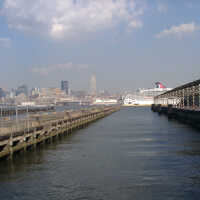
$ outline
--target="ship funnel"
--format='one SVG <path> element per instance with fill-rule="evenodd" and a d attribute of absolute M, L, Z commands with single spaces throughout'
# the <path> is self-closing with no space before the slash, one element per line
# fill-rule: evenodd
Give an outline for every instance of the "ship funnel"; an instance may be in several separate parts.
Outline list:
<path fill-rule="evenodd" d="M 160 82 L 156 82 L 155 85 L 156 83 L 156 88 L 167 88 Z"/>

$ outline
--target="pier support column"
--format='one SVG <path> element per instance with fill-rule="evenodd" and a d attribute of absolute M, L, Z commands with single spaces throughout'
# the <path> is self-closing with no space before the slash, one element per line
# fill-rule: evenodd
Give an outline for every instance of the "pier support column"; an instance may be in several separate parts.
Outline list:
<path fill-rule="evenodd" d="M 25 153 L 27 149 L 26 137 L 25 135 L 23 138 L 24 150 Z"/>
<path fill-rule="evenodd" d="M 193 86 L 192 89 L 192 107 L 194 110 L 195 106 L 195 86 Z"/>
<path fill-rule="evenodd" d="M 34 128 L 33 139 L 33 148 L 36 149 L 37 143 L 37 130 L 38 129 Z"/>
<path fill-rule="evenodd" d="M 182 103 L 181 107 L 184 108 L 185 104 L 184 106 L 185 97 L 184 94 L 184 88 L 182 91 L 182 101 L 181 99 Z"/>
<path fill-rule="evenodd" d="M 198 102 L 199 100 L 198 104 L 199 109 L 200 107 L 200 83 L 198 86 Z"/>
<path fill-rule="evenodd" d="M 13 139 L 11 136 L 9 143 L 9 155 L 8 159 L 11 160 L 13 159 L 13 152 L 14 154 L 13 149 Z"/>
<path fill-rule="evenodd" d="M 187 107 L 189 107 L 189 89 L 186 89 L 187 97 Z"/>

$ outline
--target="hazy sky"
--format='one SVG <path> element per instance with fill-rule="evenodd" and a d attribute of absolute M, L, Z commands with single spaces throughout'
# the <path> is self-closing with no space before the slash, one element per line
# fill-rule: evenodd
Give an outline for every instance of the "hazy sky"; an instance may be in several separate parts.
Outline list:
<path fill-rule="evenodd" d="M 0 0 L 0 87 L 15 87 L 20 84 L 24 83 L 35 87 L 60 86 L 60 79 L 69 80 L 72 89 L 87 89 L 89 84 L 89 79 L 92 74 L 96 74 L 98 89 L 120 90 L 125 89 L 134 89 L 140 87 L 148 88 L 153 86 L 154 82 L 159 81 L 170 87 L 174 87 L 181 84 L 200 78 L 200 0 L 33 0 Z"/>

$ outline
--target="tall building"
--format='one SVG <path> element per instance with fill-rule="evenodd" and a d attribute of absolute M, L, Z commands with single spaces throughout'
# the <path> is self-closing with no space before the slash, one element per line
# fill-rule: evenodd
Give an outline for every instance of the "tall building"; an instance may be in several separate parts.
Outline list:
<path fill-rule="evenodd" d="M 63 92 L 64 90 L 67 95 L 69 94 L 69 82 L 67 81 L 63 81 L 62 79 L 61 84 L 61 89 Z"/>
<path fill-rule="evenodd" d="M 31 91 L 31 93 L 30 93 L 32 97 L 38 97 L 40 93 L 40 89 L 38 88 L 32 88 Z"/>
<path fill-rule="evenodd" d="M 96 96 L 96 76 L 94 75 L 91 76 L 90 85 L 90 92 L 92 96 Z"/>
<path fill-rule="evenodd" d="M 1 88 L 0 89 L 0 98 L 2 98 L 6 96 L 6 95 L 5 91 Z"/>
<path fill-rule="evenodd" d="M 16 96 L 17 96 L 21 94 L 25 94 L 23 95 L 28 96 L 28 87 L 26 85 L 22 85 L 18 87 L 16 91 Z"/>

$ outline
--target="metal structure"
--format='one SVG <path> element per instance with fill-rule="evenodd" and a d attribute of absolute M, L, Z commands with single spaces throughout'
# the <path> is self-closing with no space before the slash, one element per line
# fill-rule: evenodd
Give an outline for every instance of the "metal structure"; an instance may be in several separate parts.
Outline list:
<path fill-rule="evenodd" d="M 174 107 L 182 109 L 192 109 L 196 110 L 200 109 L 200 79 L 183 85 L 173 89 L 174 90 L 169 91 L 155 97 L 154 98 L 154 104 L 161 104 L 162 106 L 166 106 L 171 105 Z"/>

